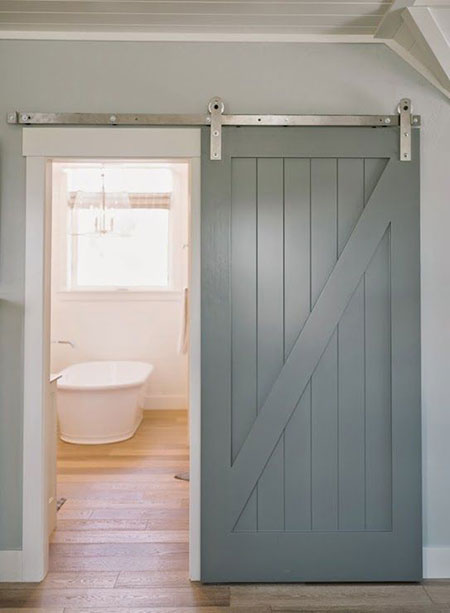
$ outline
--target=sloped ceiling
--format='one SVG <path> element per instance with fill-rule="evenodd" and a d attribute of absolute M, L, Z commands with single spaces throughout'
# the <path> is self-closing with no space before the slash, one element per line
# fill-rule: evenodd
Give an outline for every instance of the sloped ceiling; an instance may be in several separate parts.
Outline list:
<path fill-rule="evenodd" d="M 17 38 L 139 40 L 179 40 L 292 41 L 385 43 L 450 98 L 450 0 L 176 0 L 0 0 L 0 38 Z"/>

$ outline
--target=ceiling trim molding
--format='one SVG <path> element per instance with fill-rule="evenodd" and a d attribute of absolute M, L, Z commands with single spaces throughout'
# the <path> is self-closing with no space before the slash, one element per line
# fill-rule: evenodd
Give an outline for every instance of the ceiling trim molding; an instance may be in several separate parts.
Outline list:
<path fill-rule="evenodd" d="M 0 40 L 35 40 L 92 41 L 141 42 L 281 42 L 338 43 L 373 43 L 382 41 L 374 40 L 373 34 L 319 34 L 291 33 L 287 34 L 279 33 L 210 33 L 206 32 L 198 33 L 163 32 L 103 31 L 68 31 L 56 30 L 52 31 L 46 30 L 0 30 Z"/>

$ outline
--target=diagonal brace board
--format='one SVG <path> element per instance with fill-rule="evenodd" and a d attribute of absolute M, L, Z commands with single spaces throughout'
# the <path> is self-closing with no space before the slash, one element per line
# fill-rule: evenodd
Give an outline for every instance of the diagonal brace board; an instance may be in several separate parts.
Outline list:
<path fill-rule="evenodd" d="M 391 159 L 365 208 L 355 228 L 321 293 L 289 356 L 258 415 L 250 432 L 230 470 L 230 475 L 233 495 L 230 501 L 232 524 L 238 518 L 269 457 L 292 414 L 325 349 L 334 330 L 339 322 L 346 307 L 369 263 L 392 218 L 392 188 L 398 174 L 397 164 Z"/>

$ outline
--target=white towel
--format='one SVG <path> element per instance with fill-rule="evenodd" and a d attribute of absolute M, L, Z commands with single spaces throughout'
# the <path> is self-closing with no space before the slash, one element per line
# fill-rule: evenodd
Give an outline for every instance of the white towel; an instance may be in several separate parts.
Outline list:
<path fill-rule="evenodd" d="M 186 354 L 188 350 L 189 338 L 189 292 L 188 288 L 184 288 L 183 292 L 182 307 L 181 319 L 180 334 L 178 345 L 178 353 L 182 354 Z"/>

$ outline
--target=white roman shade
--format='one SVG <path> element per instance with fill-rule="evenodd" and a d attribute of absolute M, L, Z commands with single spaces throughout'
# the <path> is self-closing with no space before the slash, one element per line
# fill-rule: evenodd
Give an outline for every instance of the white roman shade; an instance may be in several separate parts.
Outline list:
<path fill-rule="evenodd" d="M 172 196 L 170 192 L 143 193 L 133 192 L 105 192 L 105 209 L 121 209 L 125 208 L 142 209 L 170 209 Z M 103 192 L 69 191 L 68 207 L 72 209 L 78 209 L 103 208 Z"/>

